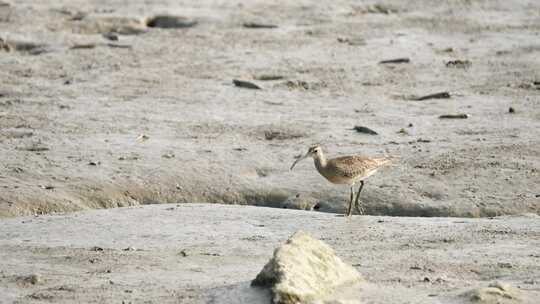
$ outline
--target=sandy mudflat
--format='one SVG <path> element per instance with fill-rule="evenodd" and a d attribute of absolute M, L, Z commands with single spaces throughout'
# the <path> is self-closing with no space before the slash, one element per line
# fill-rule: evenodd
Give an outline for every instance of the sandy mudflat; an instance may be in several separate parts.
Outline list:
<path fill-rule="evenodd" d="M 518 289 L 521 303 L 536 303 L 540 295 L 540 218 L 536 215 L 498 217 L 491 219 L 431 218 L 355 216 L 348 218 L 332 214 L 258 207 L 203 204 L 180 204 L 123 208 L 51 216 L 25 217 L 0 220 L 0 293 L 3 297 L 0 303 L 72 303 L 76 302 L 93 303 L 245 303 L 266 303 L 252 300 L 261 298 L 261 294 L 249 289 L 248 285 L 271 256 L 274 249 L 296 231 L 301 229 L 331 245 L 342 259 L 361 272 L 369 283 L 362 286 L 361 301 L 369 303 L 461 303 L 468 299 L 459 295 L 475 288 L 484 287 L 495 281 L 507 282 Z M 32 284 L 28 276 L 38 275 L 37 283 Z"/>
<path fill-rule="evenodd" d="M 357 153 L 400 156 L 399 164 L 372 177 L 365 188 L 365 206 L 368 214 L 422 216 L 489 216 L 530 212 L 540 211 L 540 54 L 540 4 L 536 1 L 438 1 L 436 6 L 430 1 L 338 2 L 300 1 L 224 1 L 129 1 L 53 1 L 6 0 L 0 7 L 0 217 L 157 203 L 199 202 L 261 205 L 308 209 L 318 204 L 321 211 L 342 212 L 348 189 L 334 187 L 317 175 L 309 161 L 299 165 L 294 172 L 287 171 L 293 159 L 311 144 L 321 142 L 330 156 Z M 184 27 L 167 29 L 146 26 L 159 24 L 154 17 L 165 13 L 180 17 L 176 24 Z M 250 81 L 261 87 L 262 91 L 233 86 L 233 79 Z M 444 99 L 411 100 L 421 96 L 446 91 L 451 97 Z M 379 135 L 359 134 L 351 130 L 356 124 L 374 129 Z M 468 114 L 467 119 L 439 119 L 446 114 Z M 273 25 L 277 28 L 245 28 L 244 23 Z M 409 63 L 380 64 L 379 61 L 407 58 Z M 136 141 L 142 134 L 146 140 Z"/>
<path fill-rule="evenodd" d="M 356 267 L 368 280 L 361 297 L 374 303 L 459 303 L 468 299 L 460 295 L 470 289 L 484 287 L 497 280 L 507 282 L 519 290 L 524 304 L 539 298 L 540 181 L 540 2 L 536 1 L 388 1 L 146 1 L 0 0 L 0 303 L 122 303 L 253 303 L 266 296 L 246 287 L 280 243 L 299 228 L 330 244 L 344 260 Z M 316 173 L 312 163 L 304 160 L 291 173 L 288 166 L 313 143 L 321 143 L 330 156 L 359 153 L 400 158 L 394 166 L 381 170 L 367 181 L 361 199 L 369 216 L 342 218 L 349 189 L 331 185 Z M 248 81 L 262 89 L 238 87 L 232 80 Z M 355 132 L 354 126 L 369 127 L 378 135 Z M 319 211 L 285 210 L 260 206 Z M 421 98 L 436 93 L 439 98 Z M 155 18 L 167 14 L 173 18 Z"/>

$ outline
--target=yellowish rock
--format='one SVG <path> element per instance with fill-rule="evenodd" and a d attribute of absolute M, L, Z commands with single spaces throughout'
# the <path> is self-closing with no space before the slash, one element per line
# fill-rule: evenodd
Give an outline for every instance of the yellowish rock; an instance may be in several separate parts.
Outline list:
<path fill-rule="evenodd" d="M 507 283 L 499 282 L 498 281 L 488 285 L 488 287 L 474 289 L 466 294 L 473 303 L 491 304 L 500 303 L 498 304 L 509 303 L 516 303 L 520 301 L 520 294 L 518 289 Z"/>
<path fill-rule="evenodd" d="M 299 230 L 284 244 L 275 250 L 273 257 L 264 267 L 252 283 L 253 286 L 264 286 L 272 289 L 274 303 L 284 304 L 301 303 L 314 303 L 325 300 L 329 296 L 333 294 L 341 287 L 364 281 L 358 271 L 351 266 L 346 264 L 337 256 L 332 248 L 323 242 L 312 237 L 306 233 Z"/>

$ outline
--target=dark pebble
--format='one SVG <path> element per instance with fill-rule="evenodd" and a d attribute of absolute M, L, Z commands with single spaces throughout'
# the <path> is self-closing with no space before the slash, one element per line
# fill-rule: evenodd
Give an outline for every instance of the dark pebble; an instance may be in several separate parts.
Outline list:
<path fill-rule="evenodd" d="M 378 135 L 378 133 L 371 129 L 367 127 L 363 126 L 356 126 L 352 129 L 360 133 L 361 133 L 373 135 Z"/>

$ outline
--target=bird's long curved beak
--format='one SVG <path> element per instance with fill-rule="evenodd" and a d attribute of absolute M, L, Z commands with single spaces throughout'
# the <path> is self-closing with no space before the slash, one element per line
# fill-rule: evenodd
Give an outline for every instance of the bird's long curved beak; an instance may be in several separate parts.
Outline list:
<path fill-rule="evenodd" d="M 310 155 L 309 154 L 305 154 L 305 155 L 300 157 L 294 161 L 294 162 L 290 168 L 291 171 L 295 166 L 297 163 L 306 158 Z"/>

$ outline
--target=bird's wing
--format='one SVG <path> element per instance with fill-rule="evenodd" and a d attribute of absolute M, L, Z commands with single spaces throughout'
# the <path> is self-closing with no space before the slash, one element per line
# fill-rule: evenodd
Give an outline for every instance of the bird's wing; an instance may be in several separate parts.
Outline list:
<path fill-rule="evenodd" d="M 353 156 L 347 156 L 335 158 L 328 161 L 329 165 L 335 168 L 336 171 L 340 172 L 343 176 L 351 178 L 360 175 L 364 175 L 373 170 L 374 170 L 383 165 L 390 163 L 390 160 L 386 158 L 371 158 L 366 156 L 358 155 Z"/>

